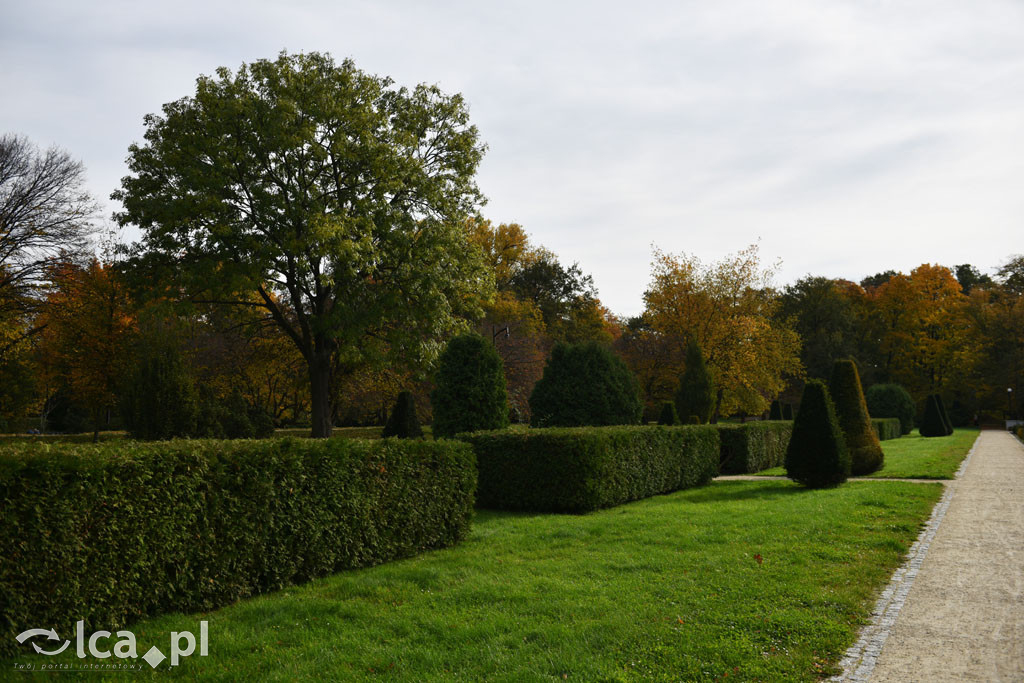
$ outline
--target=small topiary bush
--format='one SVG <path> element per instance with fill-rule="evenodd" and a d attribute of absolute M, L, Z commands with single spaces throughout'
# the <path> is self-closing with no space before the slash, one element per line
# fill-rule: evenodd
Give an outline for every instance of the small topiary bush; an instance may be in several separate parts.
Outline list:
<path fill-rule="evenodd" d="M 559 343 L 553 350 L 544 369 L 542 378 L 537 382 L 530 397 L 531 425 L 535 427 L 564 427 L 639 424 L 643 410 L 634 376 L 625 364 L 609 349 L 592 341 L 574 345 Z"/>
<path fill-rule="evenodd" d="M 451 437 L 460 432 L 503 428 L 509 425 L 509 409 L 502 360 L 492 344 L 477 334 L 466 334 L 451 339 L 439 360 L 439 366 L 431 399 L 433 414 L 433 434 L 435 438 Z"/>
<path fill-rule="evenodd" d="M 65 444 L 20 444 L 0 447 L 0 546 L 5 554 L 0 564 L 0 656 L 29 652 L 28 645 L 19 646 L 14 636 L 28 628 L 55 627 L 61 635 L 73 632 L 76 619 L 84 620 L 86 632 L 123 626 L 141 617 L 160 613 L 207 611 L 246 597 L 345 569 L 373 565 L 456 543 L 468 534 L 476 485 L 475 458 L 469 445 L 458 442 L 281 439 L 260 441 L 181 440 L 161 443 Z"/>
<path fill-rule="evenodd" d="M 850 457 L 851 473 L 855 476 L 865 475 L 879 470 L 883 466 L 884 458 L 877 434 L 871 422 L 863 394 L 856 365 L 853 360 L 840 360 L 835 362 L 829 386 L 829 390 Z"/>
<path fill-rule="evenodd" d="M 663 403 L 658 422 L 659 425 L 667 426 L 671 426 L 679 424 L 679 421 L 674 402 L 667 401 Z"/>
<path fill-rule="evenodd" d="M 771 404 L 769 412 L 769 420 L 774 421 L 779 421 L 783 419 L 783 414 L 782 405 L 779 400 L 774 400 Z"/>
<path fill-rule="evenodd" d="M 720 455 L 720 473 L 725 474 L 741 474 L 754 473 L 783 464 L 792 433 L 793 423 L 784 421 L 763 421 L 741 424 L 720 423 L 714 426 L 719 430 L 721 446 Z"/>
<path fill-rule="evenodd" d="M 785 403 L 783 406 L 783 419 L 791 422 L 794 418 L 793 406 L 789 403 Z"/>
<path fill-rule="evenodd" d="M 922 437 L 936 437 L 947 436 L 949 432 L 943 418 L 937 395 L 931 393 L 926 399 L 925 412 L 919 430 Z"/>
<path fill-rule="evenodd" d="M 684 372 L 680 380 L 680 384 L 675 400 L 678 415 L 697 416 L 700 423 L 707 423 L 711 421 L 714 413 L 716 402 L 716 392 L 713 379 L 706 365 L 702 350 L 695 340 L 691 338 L 687 346 Z"/>
<path fill-rule="evenodd" d="M 871 422 L 878 438 L 881 441 L 899 438 L 903 435 L 901 421 L 897 418 L 872 418 Z"/>
<path fill-rule="evenodd" d="M 403 438 L 421 438 L 423 433 L 417 417 L 414 399 L 410 391 L 401 391 L 398 396 L 394 407 L 382 432 L 384 438 L 392 437 Z"/>
<path fill-rule="evenodd" d="M 788 477 L 810 488 L 834 487 L 846 481 L 850 474 L 850 458 L 831 398 L 825 385 L 818 380 L 809 380 L 805 386 L 799 410 L 793 425 L 793 433 L 786 451 L 785 466 Z"/>
<path fill-rule="evenodd" d="M 718 430 L 710 426 L 615 426 L 600 427 L 535 429 L 523 431 L 480 432 L 459 435 L 474 447 L 479 471 L 478 505 L 485 508 L 547 512 L 585 512 L 677 490 L 707 484 L 717 473 L 719 454 Z"/>
<path fill-rule="evenodd" d="M 896 418 L 900 420 L 902 434 L 909 434 L 913 428 L 916 409 L 914 401 L 908 392 L 901 386 L 897 384 L 877 384 L 870 387 L 865 394 L 865 398 L 868 410 L 872 418 Z"/>

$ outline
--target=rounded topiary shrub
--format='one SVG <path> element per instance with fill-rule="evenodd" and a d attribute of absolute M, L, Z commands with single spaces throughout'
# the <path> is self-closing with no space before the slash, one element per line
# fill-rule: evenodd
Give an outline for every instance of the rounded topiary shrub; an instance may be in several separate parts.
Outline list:
<path fill-rule="evenodd" d="M 853 360 L 840 360 L 835 362 L 829 385 L 829 390 L 849 453 L 851 465 L 851 473 L 855 476 L 867 474 L 877 471 L 883 466 L 884 459 L 883 452 L 866 405 L 856 365 Z"/>
<path fill-rule="evenodd" d="M 915 404 L 909 393 L 901 386 L 897 384 L 877 384 L 870 387 L 865 394 L 865 398 L 869 414 L 874 418 L 896 418 L 900 420 L 902 434 L 908 434 L 913 430 L 915 413 Z"/>
<path fill-rule="evenodd" d="M 679 421 L 674 402 L 669 401 L 665 401 L 662 406 L 658 421 L 658 425 L 665 425 L 669 426 L 678 424 Z"/>
<path fill-rule="evenodd" d="M 398 396 L 394 407 L 381 435 L 385 438 L 389 437 L 406 438 L 420 438 L 423 434 L 416 414 L 415 401 L 410 391 L 401 391 Z"/>
<path fill-rule="evenodd" d="M 834 406 L 826 386 L 820 380 L 811 380 L 806 384 L 798 413 L 795 419 L 785 458 L 785 468 L 788 477 L 810 488 L 822 488 L 836 486 L 846 481 L 850 474 L 850 458 L 842 432 L 839 426 Z"/>
<path fill-rule="evenodd" d="M 794 418 L 793 406 L 789 403 L 785 403 L 783 406 L 783 420 L 793 420 Z"/>
<path fill-rule="evenodd" d="M 542 378 L 537 382 L 530 397 L 531 425 L 537 427 L 639 424 L 643 410 L 635 378 L 625 364 L 609 349 L 594 342 L 573 345 L 561 343 L 555 346 L 545 366 Z"/>
<path fill-rule="evenodd" d="M 680 384 L 675 400 L 678 415 L 697 416 L 701 423 L 707 423 L 712 419 L 716 403 L 716 392 L 713 379 L 706 365 L 702 350 L 695 340 L 691 339 L 687 346 L 684 372 L 680 379 Z"/>
<path fill-rule="evenodd" d="M 509 423 L 509 411 L 505 378 L 502 361 L 494 346 L 478 334 L 465 334 L 450 340 L 439 360 L 439 366 L 431 399 L 433 414 L 432 429 L 435 438 L 446 438 L 462 432 L 505 428 Z"/>
<path fill-rule="evenodd" d="M 774 400 L 771 404 L 769 412 L 769 420 L 776 421 L 783 419 L 783 411 L 781 402 L 778 400 Z"/>
<path fill-rule="evenodd" d="M 937 395 L 931 394 L 926 399 L 925 412 L 919 430 L 921 436 L 928 437 L 936 437 L 947 436 L 949 433 L 943 418 Z"/>

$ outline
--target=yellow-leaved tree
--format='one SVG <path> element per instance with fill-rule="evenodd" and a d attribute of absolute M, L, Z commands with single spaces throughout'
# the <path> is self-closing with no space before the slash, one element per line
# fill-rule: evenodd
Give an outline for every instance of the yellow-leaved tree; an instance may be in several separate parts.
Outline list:
<path fill-rule="evenodd" d="M 716 416 L 761 413 L 786 386 L 788 378 L 802 375 L 799 336 L 783 322 L 772 320 L 778 299 L 771 282 L 778 266 L 762 267 L 756 244 L 714 264 L 704 265 L 695 255 L 671 254 L 655 249 L 650 286 L 644 295 L 646 308 L 644 317 L 653 332 L 681 350 L 692 336 L 700 345 L 718 388 Z M 675 373 L 678 377 L 683 370 L 680 353 L 674 355 Z"/>

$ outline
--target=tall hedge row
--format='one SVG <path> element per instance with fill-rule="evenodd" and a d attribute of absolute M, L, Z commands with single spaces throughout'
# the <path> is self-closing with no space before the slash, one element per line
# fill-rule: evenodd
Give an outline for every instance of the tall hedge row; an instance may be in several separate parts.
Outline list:
<path fill-rule="evenodd" d="M 500 431 L 468 433 L 459 436 L 474 446 L 479 470 L 478 506 L 486 508 L 548 512 L 585 512 L 672 491 L 707 484 L 717 474 L 719 455 L 718 430 L 710 426 L 615 426 L 607 427 L 532 429 L 528 431 Z"/>
<path fill-rule="evenodd" d="M 0 656 L 16 654 L 15 634 L 29 628 L 55 627 L 61 635 L 73 632 L 75 620 L 84 619 L 87 632 L 121 626 L 141 617 L 164 612 L 208 610 L 245 597 L 348 568 L 372 565 L 455 543 L 468 533 L 476 483 L 474 453 L 460 442 L 312 440 L 176 441 L 157 444 L 37 444 L 2 447 L 0 460 Z"/>
<path fill-rule="evenodd" d="M 754 473 L 774 467 L 783 465 L 787 448 L 792 434 L 793 425 L 792 421 L 760 421 L 741 424 L 721 423 L 715 426 L 719 429 L 721 445 L 720 454 L 720 473 L 725 474 L 739 474 Z"/>
<path fill-rule="evenodd" d="M 888 418 L 872 418 L 871 422 L 879 441 L 894 439 L 899 438 L 903 435 L 902 422 L 898 417 L 890 417 Z"/>

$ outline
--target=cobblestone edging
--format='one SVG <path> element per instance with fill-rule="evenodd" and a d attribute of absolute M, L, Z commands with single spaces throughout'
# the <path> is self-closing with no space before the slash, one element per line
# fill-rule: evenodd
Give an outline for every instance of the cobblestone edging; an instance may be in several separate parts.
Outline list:
<path fill-rule="evenodd" d="M 872 613 L 871 623 L 863 628 L 857 642 L 849 648 L 840 663 L 843 673 L 828 680 L 845 683 L 863 683 L 870 679 L 878 658 L 903 605 L 953 497 L 956 486 L 946 485 L 944 494 L 934 509 L 928 522 L 910 549 L 905 563 L 894 572 L 889 584 L 879 598 Z M 978 440 L 977 438 L 953 478 L 958 480 L 966 469 L 974 453 Z"/>

